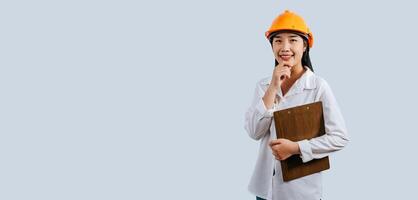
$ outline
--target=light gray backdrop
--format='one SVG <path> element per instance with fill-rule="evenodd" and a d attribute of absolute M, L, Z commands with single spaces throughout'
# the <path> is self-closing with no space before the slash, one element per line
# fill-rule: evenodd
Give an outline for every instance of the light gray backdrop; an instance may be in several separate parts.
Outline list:
<path fill-rule="evenodd" d="M 352 142 L 344 150 L 332 155 L 332 169 L 324 174 L 324 199 L 413 199 L 417 197 L 414 184 L 417 177 L 416 147 L 417 133 L 416 52 L 418 30 L 415 25 L 418 17 L 415 1 L 237 1 L 214 0 L 210 1 L 90 1 L 1 1 L 0 6 L 0 199 L 8 200 L 39 199 L 45 200 L 70 199 L 255 199 L 246 189 L 257 156 L 258 142 L 250 139 L 244 129 L 244 114 L 251 101 L 256 81 L 271 74 L 273 67 L 273 55 L 264 34 L 274 18 L 285 9 L 293 10 L 304 17 L 314 34 L 315 42 L 311 55 L 316 73 L 325 78 L 331 85 L 346 120 Z"/>

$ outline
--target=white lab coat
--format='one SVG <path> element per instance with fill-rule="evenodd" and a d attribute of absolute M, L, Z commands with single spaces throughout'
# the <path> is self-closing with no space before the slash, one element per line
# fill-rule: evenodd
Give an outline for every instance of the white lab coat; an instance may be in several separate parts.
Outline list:
<path fill-rule="evenodd" d="M 280 88 L 278 91 L 277 100 L 272 109 L 267 110 L 262 99 L 271 81 L 271 77 L 264 78 L 257 83 L 253 100 L 245 115 L 245 129 L 250 137 L 255 140 L 261 140 L 256 165 L 248 187 L 249 191 L 253 194 L 262 198 L 274 200 L 319 200 L 322 196 L 322 185 L 321 172 L 286 182 L 283 181 L 282 176 L 280 162 L 275 159 L 269 146 L 269 142 L 273 139 L 277 139 L 273 117 L 273 112 L 279 110 L 314 102 L 322 101 L 323 105 L 325 128 L 326 133 L 322 136 L 308 140 L 296 141 L 300 147 L 302 162 L 307 162 L 313 159 L 326 157 L 331 153 L 343 148 L 349 142 L 344 120 L 339 108 L 336 100 L 327 82 L 307 68 L 307 69 L 301 77 L 297 80 L 283 98 Z M 273 177 L 273 169 L 275 169 L 275 174 Z"/>

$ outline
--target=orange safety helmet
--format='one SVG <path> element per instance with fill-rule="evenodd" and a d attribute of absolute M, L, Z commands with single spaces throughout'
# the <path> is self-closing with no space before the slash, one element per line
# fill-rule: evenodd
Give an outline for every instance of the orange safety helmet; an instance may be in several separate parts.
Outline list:
<path fill-rule="evenodd" d="M 309 46 L 311 49 L 314 41 L 313 36 L 303 19 L 303 18 L 296 14 L 288 10 L 285 10 L 282 14 L 277 17 L 276 17 L 268 31 L 265 32 L 265 36 L 266 36 L 268 40 L 270 36 L 273 32 L 284 30 L 296 31 L 308 36 L 307 37 Z"/>

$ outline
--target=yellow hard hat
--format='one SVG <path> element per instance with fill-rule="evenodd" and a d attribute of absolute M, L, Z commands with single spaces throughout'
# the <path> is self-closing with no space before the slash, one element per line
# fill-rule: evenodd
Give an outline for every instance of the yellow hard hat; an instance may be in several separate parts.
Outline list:
<path fill-rule="evenodd" d="M 265 36 L 269 39 L 269 36 L 274 32 L 284 30 L 296 31 L 301 33 L 307 35 L 310 49 L 313 45 L 314 40 L 312 34 L 304 21 L 302 17 L 301 17 L 295 13 L 288 10 L 285 10 L 282 14 L 277 17 L 276 17 L 268 31 L 265 32 Z"/>

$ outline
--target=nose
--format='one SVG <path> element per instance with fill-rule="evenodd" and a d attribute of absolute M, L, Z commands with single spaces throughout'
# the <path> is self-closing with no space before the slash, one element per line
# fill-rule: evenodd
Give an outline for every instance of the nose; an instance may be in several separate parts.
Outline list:
<path fill-rule="evenodd" d="M 285 41 L 284 40 L 283 45 L 281 51 L 282 52 L 286 52 L 290 51 L 290 46 L 289 42 Z"/>

